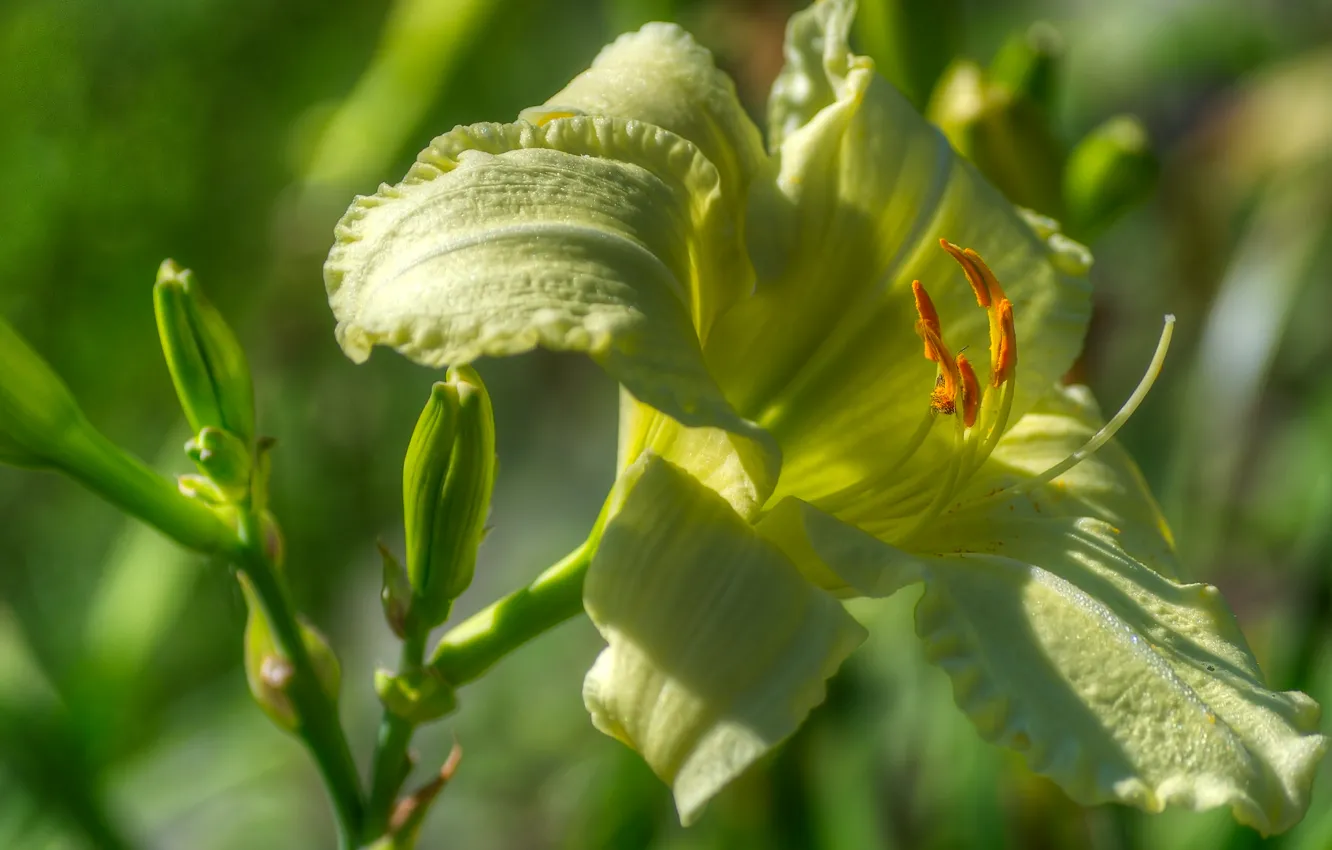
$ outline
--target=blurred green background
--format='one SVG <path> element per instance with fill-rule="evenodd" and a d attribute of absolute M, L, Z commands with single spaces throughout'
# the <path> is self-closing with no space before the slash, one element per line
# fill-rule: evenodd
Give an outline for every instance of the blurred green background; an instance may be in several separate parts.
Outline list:
<path fill-rule="evenodd" d="M 246 345 L 256 377 L 262 431 L 278 438 L 273 504 L 288 534 L 289 572 L 299 604 L 330 637 L 344 664 L 343 715 L 364 765 L 378 719 L 369 670 L 397 656 L 379 610 L 376 538 L 400 546 L 400 457 L 434 374 L 384 352 L 356 368 L 336 348 L 319 272 L 334 222 L 354 194 L 400 177 L 419 148 L 455 123 L 507 119 L 562 87 L 614 34 L 653 19 L 678 19 L 714 50 L 756 115 L 778 66 L 789 2 L 698 0 L 286 0 L 2 0 L 0 21 L 0 311 L 57 367 L 100 428 L 167 471 L 184 472 L 184 431 L 157 343 L 149 292 L 163 256 L 191 266 Z M 1096 311 L 1081 374 L 1114 409 L 1138 380 L 1167 310 L 1180 316 L 1175 348 L 1152 396 L 1121 434 L 1169 512 L 1191 577 L 1223 587 L 1275 688 L 1299 688 L 1332 703 L 1332 263 L 1332 1 L 1231 0 L 864 3 L 863 45 L 920 101 L 954 55 L 988 63 L 1005 41 L 1047 20 L 1066 47 L 1049 112 L 1055 149 L 1068 146 L 1114 113 L 1133 112 L 1146 124 L 1162 165 L 1156 192 L 1094 238 Z M 1264 841 L 1220 812 L 1149 817 L 1112 807 L 1082 810 L 1010 754 L 983 744 L 953 705 L 945 677 L 925 664 L 909 623 L 913 592 L 858 610 L 875 634 L 832 684 L 830 699 L 783 750 L 720 797 L 695 829 L 678 828 L 667 791 L 629 751 L 593 730 L 581 705 L 580 682 L 599 645 L 588 622 L 572 623 L 512 657 L 462 694 L 462 711 L 418 736 L 423 778 L 458 736 L 464 765 L 429 819 L 422 848 L 1147 848 L 1332 848 L 1332 776 L 1321 776 L 1309 817 L 1287 836 Z M 333 825 L 312 765 L 250 702 L 239 663 L 244 604 L 224 569 L 184 554 L 63 479 L 0 468 L 0 848 L 324 848 Z M 583 359 L 537 354 L 479 366 L 495 397 L 501 464 L 491 533 L 460 616 L 528 580 L 583 538 L 613 477 L 617 390 Z"/>

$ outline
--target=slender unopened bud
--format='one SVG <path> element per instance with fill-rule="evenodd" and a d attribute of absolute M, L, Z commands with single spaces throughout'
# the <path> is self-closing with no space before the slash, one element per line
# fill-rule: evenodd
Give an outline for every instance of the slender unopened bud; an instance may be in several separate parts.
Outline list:
<path fill-rule="evenodd" d="M 935 88 L 927 110 L 927 117 L 937 125 L 958 152 L 972 161 L 980 171 L 1014 203 L 1054 217 L 1060 217 L 1062 200 L 1060 189 L 1063 152 L 1053 132 L 1046 110 L 1020 91 L 994 81 L 990 73 L 974 62 L 961 60 L 949 67 Z"/>
<path fill-rule="evenodd" d="M 263 711 L 279 726 L 289 731 L 295 731 L 302 723 L 288 692 L 297 670 L 278 644 L 267 614 L 250 580 L 243 572 L 238 577 L 246 600 L 248 614 L 244 637 L 244 661 L 247 679 L 252 695 Z M 326 639 L 312 626 L 302 620 L 298 623 L 301 635 L 322 688 L 331 699 L 336 701 L 340 687 L 340 666 Z"/>
<path fill-rule="evenodd" d="M 453 367 L 446 381 L 434 384 L 430 399 L 419 419 L 406 455 L 404 470 L 404 498 L 408 579 L 414 591 L 413 611 L 421 627 L 430 628 L 446 620 L 452 601 L 466 589 L 473 577 L 477 549 L 484 535 L 495 471 L 494 424 L 490 399 L 477 373 L 469 367 Z"/>
<path fill-rule="evenodd" d="M 1122 115 L 1111 118 L 1083 138 L 1072 151 L 1065 171 L 1064 190 L 1068 219 L 1080 239 L 1086 240 L 1103 230 L 1150 193 L 1157 179 L 1158 167 L 1146 129 L 1132 116 Z"/>
<path fill-rule="evenodd" d="M 1047 111 L 1053 108 L 1058 93 L 1061 61 L 1064 53 L 1063 41 L 1058 32 L 1047 23 L 1037 22 L 1022 33 L 1011 36 L 998 51 L 989 68 L 989 79 L 992 84 L 1005 88 L 1014 94 Z"/>
<path fill-rule="evenodd" d="M 210 426 L 230 432 L 248 446 L 254 439 L 254 402 L 251 376 L 241 347 L 219 312 L 208 302 L 190 271 L 181 268 L 169 259 L 161 264 L 154 290 L 154 304 L 161 343 L 180 403 L 193 431 L 198 432 Z"/>
<path fill-rule="evenodd" d="M 248 492 L 252 467 L 251 453 L 247 445 L 230 432 L 210 426 L 203 429 L 185 444 L 185 450 L 202 474 L 215 483 L 230 500 L 238 500 Z"/>
<path fill-rule="evenodd" d="M 416 724 L 429 722 L 452 712 L 456 707 L 456 698 L 452 687 L 441 677 L 427 669 L 411 673 L 394 674 L 386 670 L 377 670 L 374 678 L 375 690 L 381 702 L 390 713 Z"/>
<path fill-rule="evenodd" d="M 31 467 L 54 465 L 70 441 L 85 434 L 90 428 L 72 395 L 52 369 L 7 322 L 0 318 L 0 463 Z"/>

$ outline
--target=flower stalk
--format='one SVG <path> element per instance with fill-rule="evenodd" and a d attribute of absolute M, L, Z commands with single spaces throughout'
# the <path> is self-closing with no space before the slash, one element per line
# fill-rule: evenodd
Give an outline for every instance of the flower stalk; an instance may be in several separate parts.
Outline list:
<path fill-rule="evenodd" d="M 314 759 L 331 801 L 338 824 L 340 850 L 355 850 L 361 834 L 364 805 L 356 767 L 344 732 L 339 722 L 336 704 L 323 687 L 288 594 L 268 553 L 261 520 L 252 510 L 241 513 L 238 537 L 232 560 L 247 577 L 268 621 L 274 639 L 291 668 L 286 694 L 298 719 L 294 732 L 301 738 Z"/>

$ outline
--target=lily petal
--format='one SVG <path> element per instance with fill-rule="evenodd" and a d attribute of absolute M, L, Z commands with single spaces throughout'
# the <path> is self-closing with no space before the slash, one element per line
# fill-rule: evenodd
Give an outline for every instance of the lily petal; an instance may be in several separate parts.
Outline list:
<path fill-rule="evenodd" d="M 420 363 L 435 366 L 463 364 L 483 355 L 504 356 L 542 347 L 586 352 L 639 399 L 687 425 L 718 427 L 770 446 L 765 434 L 738 416 L 723 397 L 701 358 L 697 333 L 720 307 L 717 296 L 748 276 L 748 263 L 738 242 L 734 209 L 724 196 L 716 168 L 691 142 L 652 125 L 612 118 L 574 117 L 549 121 L 540 127 L 525 123 L 461 127 L 435 140 L 401 183 L 357 200 L 337 226 L 337 241 L 325 265 L 325 279 L 341 345 L 354 360 L 365 360 L 373 344 L 388 344 Z"/>
<path fill-rule="evenodd" d="M 1021 484 L 1055 466 L 1090 440 L 1105 422 L 1088 387 L 1077 385 L 1053 388 L 1003 438 L 942 521 L 922 530 L 911 543 L 914 549 L 949 551 L 956 545 L 951 522 L 955 516 L 973 527 L 987 522 L 998 526 L 1015 519 L 1094 517 L 1108 523 L 1116 532 L 1123 547 L 1145 566 L 1170 578 L 1179 574 L 1172 533 L 1134 461 L 1117 441 L 1112 441 L 1043 488 L 997 499 L 992 494 Z"/>
<path fill-rule="evenodd" d="M 1089 309 L 1086 251 L 1056 233 L 1051 222 L 1026 219 L 953 150 L 892 86 L 874 74 L 871 60 L 851 54 L 846 41 L 853 3 L 825 0 L 794 16 L 788 29 L 788 65 L 774 90 L 771 107 L 781 169 L 774 186 L 756 181 L 750 199 L 748 248 L 760 276 L 756 295 L 724 314 L 704 350 L 716 376 L 737 409 L 776 435 L 786 459 L 778 495 L 797 495 L 815 502 L 852 482 L 915 479 L 921 469 L 937 467 L 949 444 L 947 432 L 928 439 L 905 469 L 898 469 L 890 435 L 911 434 L 928 410 L 936 367 L 921 356 L 910 283 L 919 278 L 933 294 L 951 350 L 988 350 L 988 321 L 955 262 L 938 245 L 940 237 L 976 250 L 988 261 L 1013 302 L 1019 352 L 1014 420 L 1069 367 L 1081 344 Z M 901 493 L 884 496 L 900 503 Z"/>
<path fill-rule="evenodd" d="M 770 496 L 778 480 L 780 455 L 763 442 L 746 438 L 718 428 L 689 428 L 638 400 L 622 389 L 621 398 L 618 469 L 625 469 L 646 451 L 667 458 L 705 486 L 721 495 L 740 516 L 748 520 L 754 518 Z"/>
<path fill-rule="evenodd" d="M 865 639 L 865 632 L 834 599 L 806 582 L 779 550 L 759 538 L 722 498 L 667 461 L 647 453 L 623 473 L 619 487 L 628 488 L 621 507 L 608 524 L 585 584 L 585 606 L 608 643 L 586 678 L 583 695 L 596 727 L 638 750 L 661 778 L 673 785 L 681 820 L 686 825 L 697 818 L 706 800 L 795 730 L 825 695 L 825 683 L 851 651 Z"/>
<path fill-rule="evenodd" d="M 1055 392 L 1007 436 L 974 486 L 975 500 L 946 515 L 929 533 L 904 545 L 926 561 L 926 590 L 917 608 L 917 625 L 931 659 L 951 675 L 957 701 L 986 737 L 1025 751 L 1033 768 L 1054 778 L 1079 802 L 1123 801 L 1154 812 L 1172 804 L 1198 809 L 1229 805 L 1236 819 L 1265 833 L 1283 831 L 1304 816 L 1315 766 L 1328 744 L 1317 732 L 1318 706 L 1305 694 L 1270 692 L 1232 614 L 1213 586 L 1178 583 L 1162 574 L 1174 566 L 1167 532 L 1132 463 L 1112 443 L 1056 480 L 1031 490 L 986 495 L 985 486 L 1013 484 L 1032 477 L 1081 446 L 1097 427 L 1097 415 L 1084 389 Z"/>
<path fill-rule="evenodd" d="M 920 559 L 869 534 L 797 498 L 785 497 L 762 516 L 755 526 L 760 535 L 780 548 L 810 582 L 841 598 L 854 597 L 884 598 L 904 587 L 922 579 L 926 566 Z"/>
<path fill-rule="evenodd" d="M 1171 804 L 1200 809 L 1229 805 L 1236 819 L 1265 833 L 1282 831 L 1297 822 L 1307 809 L 1314 771 L 1328 741 L 1316 733 L 1319 709 L 1304 693 L 1268 691 L 1232 615 L 1213 586 L 1176 584 L 1141 565 L 1120 547 L 1109 525 L 1094 519 L 1017 521 L 1004 539 L 984 543 L 1002 547 L 1003 555 L 964 554 L 935 558 L 917 612 L 917 625 L 929 657 L 952 677 L 956 700 L 984 736 L 1025 752 L 1032 769 L 1050 776 L 1080 803 L 1119 801 L 1157 812 Z"/>
<path fill-rule="evenodd" d="M 720 170 L 727 192 L 739 198 L 755 174 L 762 169 L 767 158 L 758 129 L 742 108 L 730 78 L 717 69 L 709 51 L 697 44 L 689 33 L 675 24 L 651 22 L 638 31 L 623 35 L 602 50 L 589 69 L 579 75 L 544 105 L 523 111 L 520 118 L 537 123 L 572 114 L 602 115 L 637 120 L 660 127 L 691 141 Z"/>

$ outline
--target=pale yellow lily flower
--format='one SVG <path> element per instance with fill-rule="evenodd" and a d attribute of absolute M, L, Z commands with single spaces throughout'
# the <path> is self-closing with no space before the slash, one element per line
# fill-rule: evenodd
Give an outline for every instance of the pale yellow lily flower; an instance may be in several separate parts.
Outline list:
<path fill-rule="evenodd" d="M 356 201 L 339 226 L 325 276 L 342 346 L 357 361 L 380 343 L 435 367 L 544 348 L 586 352 L 623 386 L 619 477 L 585 588 L 585 607 L 609 644 L 586 677 L 584 695 L 596 726 L 633 746 L 672 787 L 686 824 L 720 788 L 795 730 L 824 694 L 824 683 L 865 635 L 838 598 L 887 595 L 914 581 L 926 585 L 916 618 L 928 655 L 952 677 L 958 702 L 986 737 L 1017 749 L 1082 803 L 1118 800 L 1146 808 L 1230 806 L 1239 820 L 1269 833 L 1300 819 L 1326 739 L 1316 733 L 1318 707 L 1304 694 L 1269 692 L 1232 616 L 1213 587 L 1179 583 L 1170 535 L 1131 460 L 1109 438 L 1134 405 L 1105 427 L 1088 392 L 1058 385 L 1081 347 L 1088 315 L 1087 254 L 1048 221 L 1015 210 L 846 44 L 854 3 L 825 0 L 791 19 L 784 68 L 771 94 L 767 148 L 709 55 L 678 27 L 656 23 L 619 39 L 564 90 L 512 123 L 462 126 L 434 140 L 402 183 Z"/>

